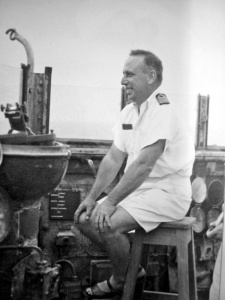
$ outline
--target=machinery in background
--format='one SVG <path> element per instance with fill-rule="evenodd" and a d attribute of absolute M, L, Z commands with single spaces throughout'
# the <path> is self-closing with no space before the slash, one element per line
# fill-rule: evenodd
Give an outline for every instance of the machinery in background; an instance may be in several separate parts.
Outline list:
<path fill-rule="evenodd" d="M 73 215 L 76 208 L 87 193 L 94 180 L 100 162 L 110 146 L 111 141 L 75 141 L 57 140 L 54 132 L 49 133 L 50 98 L 51 90 L 51 68 L 46 68 L 44 74 L 33 74 L 34 66 L 33 52 L 27 40 L 17 33 L 15 29 L 10 29 L 5 33 L 10 34 L 11 40 L 17 40 L 24 45 L 27 53 L 27 65 L 22 65 L 22 98 L 19 103 L 2 105 L 1 110 L 9 121 L 10 128 L 7 134 L 0 136 L 0 293 L 0 298 L 6 300 L 19 300 L 80 299 L 82 294 L 82 285 L 88 284 L 86 278 L 89 274 L 90 268 L 90 257 L 97 259 L 106 257 L 106 253 L 96 246 L 91 244 L 89 240 L 81 235 L 78 231 L 72 234 L 70 229 L 73 222 Z"/>
<path fill-rule="evenodd" d="M 28 42 L 14 30 L 10 29 L 7 33 L 11 32 L 11 40 L 17 39 L 24 45 L 28 55 L 28 65 L 23 67 L 23 96 L 20 103 L 10 104 L 0 107 L 8 119 L 11 127 L 7 134 L 0 136 L 0 253 L 0 297 L 5 300 L 12 299 L 52 299 L 58 297 L 60 272 L 61 268 L 60 264 L 54 264 L 44 259 L 43 251 L 38 245 L 38 238 L 40 214 L 40 207 L 45 195 L 57 187 L 65 175 L 71 153 L 69 146 L 56 142 L 54 133 L 49 134 L 48 129 L 50 93 L 50 73 L 43 75 L 33 73 L 33 58 L 32 51 Z M 38 83 L 31 80 L 38 77 L 43 79 Z M 30 120 L 28 115 L 33 116 Z"/>
<path fill-rule="evenodd" d="M 47 300 L 52 299 L 67 300 L 82 299 L 82 288 L 89 284 L 103 279 L 109 276 L 111 266 L 106 253 L 99 247 L 83 236 L 75 226 L 71 233 L 74 212 L 80 203 L 87 195 L 94 181 L 100 163 L 111 145 L 111 141 L 67 139 L 56 139 L 54 132 L 49 133 L 50 98 L 51 90 L 51 68 L 46 68 L 44 74 L 33 74 L 34 64 L 33 52 L 28 42 L 13 29 L 7 30 L 12 40 L 16 39 L 24 45 L 28 56 L 28 62 L 26 66 L 22 64 L 23 74 L 23 85 L 21 102 L 0 107 L 11 127 L 7 134 L 0 136 L 0 238 L 0 298 L 7 300 Z M 205 234 L 210 222 L 220 213 L 223 199 L 225 149 L 207 147 L 207 136 L 209 97 L 199 96 L 199 114 L 196 146 L 196 159 L 191 180 L 193 187 L 193 202 L 188 214 L 196 215 L 197 221 L 194 231 L 196 248 L 197 279 L 199 299 L 208 299 L 203 294 L 207 294 L 211 281 L 212 271 L 218 247 L 217 243 L 208 239 Z M 173 248 L 153 246 L 147 254 L 149 258 L 146 286 L 151 290 L 176 291 L 176 253 Z M 119 180 L 123 172 L 123 167 L 117 177 L 108 189 L 101 196 L 107 195 Z M 121 108 L 125 106 L 127 102 L 125 93 L 122 88 Z M 199 180 L 201 188 L 199 193 Z"/>

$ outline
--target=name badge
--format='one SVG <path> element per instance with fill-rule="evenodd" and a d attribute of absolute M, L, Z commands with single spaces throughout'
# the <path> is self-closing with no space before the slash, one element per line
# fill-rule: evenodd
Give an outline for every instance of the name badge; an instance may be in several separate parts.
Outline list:
<path fill-rule="evenodd" d="M 132 130 L 133 128 L 132 124 L 122 124 L 123 131 L 124 130 Z"/>

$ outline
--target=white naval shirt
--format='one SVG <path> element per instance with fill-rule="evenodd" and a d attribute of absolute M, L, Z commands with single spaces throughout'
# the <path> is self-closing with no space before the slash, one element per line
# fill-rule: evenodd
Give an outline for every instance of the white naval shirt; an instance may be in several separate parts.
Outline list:
<path fill-rule="evenodd" d="M 160 92 L 158 88 L 140 107 L 140 112 L 138 112 L 137 108 L 134 104 L 130 103 L 122 110 L 119 121 L 113 129 L 114 138 L 114 142 L 117 148 L 128 154 L 128 157 L 125 172 L 131 163 L 136 159 L 143 148 L 156 142 L 160 139 L 165 139 L 166 143 L 165 148 L 163 153 L 156 162 L 152 171 L 149 176 L 150 178 L 154 177 L 157 178 L 175 174 L 179 176 L 189 177 L 192 173 L 193 162 L 195 157 L 195 152 L 193 140 L 183 125 L 176 111 L 172 108 L 173 104 L 160 104 L 156 97 Z"/>

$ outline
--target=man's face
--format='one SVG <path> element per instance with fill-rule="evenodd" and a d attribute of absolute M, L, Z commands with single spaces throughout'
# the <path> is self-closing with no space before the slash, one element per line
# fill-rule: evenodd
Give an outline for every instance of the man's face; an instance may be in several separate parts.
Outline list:
<path fill-rule="evenodd" d="M 136 104 L 140 106 L 150 95 L 149 73 L 144 72 L 145 63 L 144 62 L 144 57 L 142 56 L 130 56 L 126 61 L 124 67 L 123 73 L 123 77 L 121 81 L 121 84 L 125 86 L 126 92 L 127 97 L 129 102 L 131 101 Z"/>

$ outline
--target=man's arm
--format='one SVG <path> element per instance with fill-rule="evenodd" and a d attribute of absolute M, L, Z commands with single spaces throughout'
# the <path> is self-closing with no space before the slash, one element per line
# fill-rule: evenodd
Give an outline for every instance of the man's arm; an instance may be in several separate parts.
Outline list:
<path fill-rule="evenodd" d="M 115 205 L 117 204 L 134 191 L 142 184 L 149 175 L 153 168 L 155 163 L 164 150 L 165 144 L 165 140 L 158 140 L 157 142 L 142 149 L 138 157 L 129 167 L 126 172 L 117 185 L 108 196 L 108 201 Z"/>
<path fill-rule="evenodd" d="M 104 191 L 113 180 L 116 176 L 122 165 L 126 156 L 126 153 L 120 150 L 113 144 L 108 152 L 101 162 L 97 175 L 96 179 L 88 196 L 95 200 L 96 200 L 100 194 Z"/>
<path fill-rule="evenodd" d="M 113 144 L 108 152 L 101 162 L 97 175 L 96 179 L 89 194 L 81 204 L 80 204 L 75 213 L 74 216 L 75 223 L 78 223 L 79 221 L 80 214 L 84 211 L 86 211 L 86 219 L 88 220 L 91 214 L 91 213 L 95 206 L 96 200 L 98 197 L 107 187 L 113 180 L 117 174 L 121 167 L 123 163 L 126 156 L 126 153 L 120 150 Z"/>
<path fill-rule="evenodd" d="M 138 157 L 129 167 L 126 172 L 123 176 L 120 181 L 109 194 L 106 200 L 102 203 L 99 206 L 96 213 L 95 222 L 96 229 L 102 232 L 105 230 L 105 225 L 109 228 L 111 227 L 111 223 L 110 218 L 116 209 L 116 205 L 140 186 L 150 174 L 153 168 L 155 163 L 164 150 L 165 144 L 165 140 L 159 140 L 153 144 L 142 149 Z"/>
<path fill-rule="evenodd" d="M 218 239 L 222 240 L 223 234 L 223 229 L 224 225 L 225 224 L 221 223 L 220 224 L 211 230 L 208 230 L 206 234 L 208 238 Z M 216 222 L 214 222 L 210 224 L 214 225 L 212 224 Z"/>

